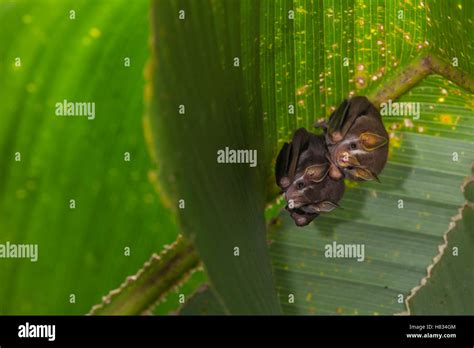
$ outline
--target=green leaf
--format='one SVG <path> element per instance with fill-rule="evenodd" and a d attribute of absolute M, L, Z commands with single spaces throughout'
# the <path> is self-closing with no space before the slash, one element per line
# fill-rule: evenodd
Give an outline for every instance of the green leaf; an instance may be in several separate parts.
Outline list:
<path fill-rule="evenodd" d="M 155 0 L 152 4 L 152 59 L 148 70 L 146 135 L 159 175 L 154 177 L 141 130 L 144 67 L 147 56 L 149 1 L 17 1 L 0 3 L 0 110 L 2 121 L 0 128 L 0 242 L 39 243 L 40 257 L 37 263 L 21 260 L 1 260 L 0 312 L 6 314 L 82 314 L 105 293 L 142 265 L 151 253 L 177 237 L 175 219 L 157 199 L 148 180 L 149 173 L 166 204 L 179 212 L 179 223 L 204 261 L 217 302 L 225 305 L 225 313 L 251 314 L 280 313 L 265 238 L 264 204 L 275 197 L 277 190 L 272 173 L 276 152 L 298 126 L 310 129 L 316 119 L 326 116 L 346 97 L 360 94 L 377 95 L 400 70 L 413 65 L 418 56 L 431 53 L 452 64 L 461 78 L 472 79 L 472 3 L 468 1 L 428 1 L 296 0 L 227 1 Z M 447 80 L 431 74 L 399 100 L 421 102 L 421 119 L 395 117 L 384 120 L 392 135 L 390 163 L 380 177 L 383 182 L 351 186 L 341 204 L 344 209 L 317 219 L 315 225 L 299 230 L 290 225 L 286 215 L 271 228 L 271 250 L 280 299 L 286 313 L 392 313 L 404 311 L 397 295 L 405 296 L 425 275 L 451 219 L 463 202 L 458 188 L 472 160 L 473 97 Z M 326 242 L 366 243 L 368 259 L 360 265 L 347 260 L 320 258 Z M 63 100 L 97 102 L 97 118 L 93 120 L 54 117 L 54 104 Z M 258 167 L 216 164 L 216 151 L 226 147 L 258 150 Z M 438 283 L 420 290 L 420 302 L 414 297 L 414 312 L 424 313 L 430 301 L 439 301 Z M 462 242 L 467 221 L 455 228 L 453 242 Z M 455 261 L 447 259 L 432 279 L 447 279 L 443 268 Z M 473 268 L 452 269 L 452 277 L 463 276 Z M 451 313 L 459 308 L 454 302 L 442 310 Z M 67 205 L 72 197 L 78 201 L 74 212 Z M 133 156 L 130 164 L 122 160 L 126 150 Z M 131 57 L 132 67 L 124 68 L 123 57 Z M 180 9 L 185 9 L 185 21 L 177 20 Z M 12 160 L 18 150 L 22 155 L 22 162 Z M 70 9 L 76 10 L 76 20 L 68 18 Z M 185 209 L 176 209 L 180 198 L 185 202 Z M 185 105 L 185 116 L 177 112 L 180 104 Z M 287 303 L 290 290 L 297 302 Z M 234 57 L 240 58 L 240 67 L 233 67 Z M 404 200 L 404 209 L 397 208 L 399 198 Z M 123 255 L 126 247 L 132 248 L 130 256 Z M 69 301 L 71 293 L 77 297 L 74 304 Z M 234 256 L 234 247 L 239 247 L 240 256 Z M 22 67 L 13 65 L 20 56 Z"/>
<path fill-rule="evenodd" d="M 286 314 L 392 314 L 405 310 L 404 301 L 410 291 L 426 274 L 426 268 L 437 253 L 437 247 L 462 201 L 458 188 L 469 169 L 473 156 L 472 130 L 474 126 L 473 118 L 472 95 L 439 76 L 429 75 L 433 70 L 429 67 L 417 84 L 407 81 L 411 89 L 402 88 L 391 97 L 407 92 L 398 102 L 421 102 L 420 119 L 405 117 L 391 117 L 383 119 L 391 135 L 390 159 L 380 179 L 382 183 L 349 184 L 345 196 L 340 203 L 343 209 L 320 217 L 309 227 L 297 229 L 285 211 L 270 229 L 271 251 L 281 303 Z M 282 143 L 289 140 L 293 131 L 299 127 L 310 129 L 318 118 L 327 116 L 343 99 L 351 95 L 376 94 L 385 88 L 390 88 L 400 72 L 412 67 L 411 76 L 417 76 L 421 67 L 415 60 L 428 49 L 441 55 L 443 61 L 450 62 L 455 51 L 460 64 L 449 71 L 434 69 L 473 91 L 469 61 L 472 56 L 472 45 L 468 39 L 473 24 L 468 15 L 454 3 L 416 2 L 411 3 L 376 1 L 282 1 L 262 1 L 261 41 L 262 87 L 266 148 L 274 150 L 269 158 L 275 158 Z M 325 246 L 334 242 L 365 245 L 367 259 L 363 263 L 351 259 L 331 259 L 324 256 Z M 472 6 L 468 1 L 458 3 L 460 8 Z M 289 112 L 289 105 L 296 105 L 295 115 Z M 289 20 L 288 15 L 292 9 L 295 13 L 294 20 Z M 441 16 L 446 7 L 452 17 Z M 404 209 L 398 209 L 399 199 L 403 199 Z M 270 180 L 270 189 L 276 190 L 275 184 Z M 443 39 L 448 33 L 456 33 L 450 38 Z M 291 304 L 290 295 L 295 295 L 295 302 Z M 444 31 L 433 30 L 434 25 Z M 459 159 L 454 161 L 454 152 Z"/>
<path fill-rule="evenodd" d="M 83 315 L 110 290 L 118 286 L 128 274 L 133 274 L 155 252 L 175 240 L 178 232 L 174 216 L 162 206 L 148 180 L 148 171 L 153 167 L 144 141 L 142 124 L 143 106 L 143 69 L 149 54 L 147 47 L 149 2 L 145 0 L 129 1 L 16 0 L 0 2 L 0 242 L 38 244 L 39 256 L 37 263 L 22 259 L 0 259 L 0 314 L 10 315 L 31 314 L 56 314 Z M 92 122 L 82 117 L 59 117 L 55 115 L 55 103 L 65 100 L 96 102 L 96 117 Z M 69 199 L 76 199 L 76 210 L 69 209 Z M 124 57 L 131 57 L 131 67 L 124 67 Z M 124 152 L 131 152 L 131 162 L 124 162 Z M 76 20 L 69 19 L 69 10 L 76 10 Z M 15 162 L 15 152 L 21 152 L 21 162 Z M 21 67 L 14 67 L 16 57 L 21 58 Z M 75 295 L 75 303 L 70 302 L 70 295 Z M 130 256 L 126 256 L 126 248 L 130 248 Z"/>
<path fill-rule="evenodd" d="M 179 315 L 221 315 L 226 314 L 213 289 L 207 285 L 203 285 L 192 296 L 179 311 Z"/>
<path fill-rule="evenodd" d="M 136 274 L 128 277 L 122 285 L 117 289 L 111 291 L 103 298 L 102 303 L 94 306 L 89 313 L 91 315 L 138 315 L 148 311 L 152 311 L 158 302 L 160 301 L 174 288 L 185 282 L 190 276 L 201 264 L 194 247 L 180 235 L 173 244 L 166 246 L 160 255 L 154 254 Z"/>
<path fill-rule="evenodd" d="M 293 221 L 284 213 L 280 225 L 275 226 L 270 236 L 272 240 L 271 248 L 282 305 L 287 314 L 393 314 L 404 310 L 404 300 L 410 291 L 426 273 L 426 268 L 437 253 L 437 247 L 441 242 L 441 237 L 448 227 L 450 219 L 462 202 L 461 197 L 454 194 L 469 166 L 468 159 L 472 154 L 471 142 L 442 139 L 435 137 L 403 132 L 396 135 L 402 139 L 401 150 L 392 152 L 392 157 L 380 178 L 383 184 L 372 183 L 361 185 L 348 189 L 341 204 L 342 210 L 318 218 L 310 227 L 302 229 L 294 226 Z M 362 244 L 365 249 L 365 262 L 359 262 L 355 259 L 325 258 L 326 247 L 334 242 L 341 244 Z M 451 149 L 465 152 L 467 156 L 461 164 L 453 165 L 450 156 Z M 294 304 L 287 303 L 289 294 L 294 294 L 296 300 Z M 398 209 L 399 199 L 403 200 L 403 209 Z M 440 154 L 436 159 L 431 158 L 432 153 Z M 399 295 L 404 295 L 399 304 Z"/>
<path fill-rule="evenodd" d="M 229 314 L 275 314 L 280 312 L 266 243 L 264 209 L 266 167 L 260 164 L 266 161 L 262 147 L 263 133 L 258 78 L 258 1 L 152 1 L 152 59 L 146 76 L 150 82 L 146 93 L 149 105 L 147 133 L 157 162 L 161 186 L 168 200 L 176 206 L 181 198 L 185 203 L 185 209 L 177 209 L 182 230 L 194 242 L 217 295 Z M 223 164 L 217 162 L 217 152 L 227 147 L 234 149 L 253 149 L 258 151 L 258 165 L 255 169 L 247 164 Z M 185 19 L 179 20 L 179 10 L 185 11 Z M 235 57 L 239 58 L 239 66 L 235 66 Z"/>
<path fill-rule="evenodd" d="M 156 307 L 148 314 L 159 315 L 165 315 L 174 314 L 178 312 L 179 308 L 182 304 L 183 296 L 185 301 L 189 300 L 197 290 L 205 284 L 207 280 L 207 276 L 204 271 L 202 267 L 200 267 L 191 273 L 188 279 L 183 283 L 176 287 L 157 303 Z"/>
<path fill-rule="evenodd" d="M 472 176 L 466 182 L 463 189 L 467 201 L 453 221 L 451 226 L 444 236 L 444 242 L 440 247 L 440 252 L 434 259 L 433 264 L 428 267 L 428 275 L 422 279 L 421 284 L 413 289 L 407 301 L 408 308 L 411 313 L 419 315 L 440 314 L 444 315 L 448 314 L 469 315 L 474 313 L 474 303 L 468 299 L 474 298 L 474 258 L 472 251 L 474 247 L 474 211 L 473 204 L 474 200 L 473 187 L 474 180 Z"/>

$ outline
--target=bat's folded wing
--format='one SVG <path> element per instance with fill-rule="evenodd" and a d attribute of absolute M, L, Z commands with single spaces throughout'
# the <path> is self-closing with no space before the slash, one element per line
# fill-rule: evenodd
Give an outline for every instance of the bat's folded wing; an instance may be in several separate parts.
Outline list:
<path fill-rule="evenodd" d="M 329 136 L 329 140 L 334 143 L 344 139 L 354 124 L 357 118 L 363 115 L 367 115 L 378 114 L 375 108 L 369 100 L 364 96 L 357 96 L 352 98 L 348 101 L 344 100 L 335 112 L 330 117 L 328 124 L 328 128 L 327 132 Z"/>
<path fill-rule="evenodd" d="M 284 143 L 282 148 L 279 153 L 276 161 L 275 170 L 276 182 L 278 186 L 284 190 L 291 184 L 290 180 L 288 176 L 288 171 L 290 159 L 292 145 L 288 143 Z"/>

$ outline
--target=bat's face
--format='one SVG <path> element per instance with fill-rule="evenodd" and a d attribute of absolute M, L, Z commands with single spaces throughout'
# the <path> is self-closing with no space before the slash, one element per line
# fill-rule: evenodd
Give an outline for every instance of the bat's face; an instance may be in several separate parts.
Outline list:
<path fill-rule="evenodd" d="M 381 172 L 387 162 L 388 154 L 388 135 L 384 127 L 380 114 L 370 102 L 364 97 L 355 97 L 348 101 L 344 101 L 335 113 L 331 116 L 326 133 L 326 138 L 332 164 L 329 173 L 330 176 L 335 179 L 340 179 L 344 177 L 358 181 L 378 179 L 377 175 Z"/>
<path fill-rule="evenodd" d="M 329 176 L 330 163 L 328 159 L 329 155 L 323 138 L 307 132 L 303 129 L 299 129 L 294 135 L 293 140 L 290 144 L 285 144 L 281 150 L 277 160 L 276 173 L 277 183 L 283 190 L 287 204 L 286 208 L 298 226 L 303 226 L 308 224 L 321 213 L 330 211 L 337 207 L 337 202 L 341 199 L 344 192 L 344 181 L 335 180 Z"/>
<path fill-rule="evenodd" d="M 308 168 L 305 174 L 299 176 L 289 187 L 285 193 L 285 198 L 287 202 L 286 208 L 298 226 L 303 226 L 308 224 L 321 213 L 329 212 L 338 207 L 337 204 L 342 197 L 344 192 L 344 184 L 343 180 L 334 180 L 328 175 L 329 163 L 321 165 L 314 165 Z M 316 169 L 322 175 L 318 181 L 314 181 L 315 175 L 308 175 L 308 173 Z M 325 168 L 323 172 L 320 168 Z"/>
<path fill-rule="evenodd" d="M 381 172 L 385 165 L 388 157 L 388 135 L 384 134 L 382 135 L 376 134 L 367 130 L 361 133 L 348 133 L 343 140 L 333 145 L 329 146 L 331 160 L 337 167 L 339 171 L 335 168 L 331 168 L 330 174 L 334 179 L 338 179 L 343 176 L 356 181 L 369 180 L 377 179 L 377 175 Z"/>
<path fill-rule="evenodd" d="M 327 184 L 332 180 L 328 180 L 327 176 L 329 168 L 329 162 L 328 161 L 321 163 L 313 164 L 307 167 L 303 167 L 304 172 L 302 171 L 297 173 L 294 180 L 290 185 L 285 192 L 285 197 L 290 207 L 296 209 L 301 208 L 315 202 L 322 201 L 327 194 L 331 192 Z"/>

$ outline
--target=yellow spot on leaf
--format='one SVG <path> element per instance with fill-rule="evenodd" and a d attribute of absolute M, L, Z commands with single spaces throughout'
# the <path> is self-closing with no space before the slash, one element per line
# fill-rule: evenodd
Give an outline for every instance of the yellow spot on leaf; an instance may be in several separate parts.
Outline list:
<path fill-rule="evenodd" d="M 345 184 L 347 188 L 353 188 L 359 186 L 357 182 L 345 180 Z"/>
<path fill-rule="evenodd" d="M 307 13 L 306 9 L 300 6 L 300 8 L 299 6 L 296 10 L 297 13 L 302 13 L 306 14 Z"/>
<path fill-rule="evenodd" d="M 296 90 L 296 94 L 299 95 L 301 95 L 305 93 L 309 86 L 307 84 L 305 85 L 304 85 L 300 87 Z"/>
<path fill-rule="evenodd" d="M 92 36 L 90 37 L 96 38 L 100 37 L 101 33 L 101 31 L 97 28 L 95 27 L 90 29 L 89 34 Z"/>
<path fill-rule="evenodd" d="M 451 115 L 445 114 L 444 114 L 440 116 L 440 120 L 443 124 L 447 124 L 449 125 L 453 124 L 453 121 Z"/>

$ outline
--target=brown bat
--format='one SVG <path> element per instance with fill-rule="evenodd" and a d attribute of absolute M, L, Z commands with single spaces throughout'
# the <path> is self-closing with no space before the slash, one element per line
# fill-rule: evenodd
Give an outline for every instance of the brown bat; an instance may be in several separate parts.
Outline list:
<path fill-rule="evenodd" d="M 344 177 L 357 181 L 372 180 L 379 180 L 377 175 L 382 171 L 387 161 L 389 145 L 389 138 L 382 121 L 380 113 L 365 96 L 354 97 L 349 100 L 344 100 L 338 108 L 330 117 L 328 123 L 322 122 L 317 123 L 315 127 L 321 127 L 325 128 L 325 133 L 326 141 L 330 155 L 331 166 L 329 174 L 333 179 L 340 179 Z"/>
<path fill-rule="evenodd" d="M 321 213 L 328 212 L 338 207 L 337 202 L 342 198 L 345 186 L 343 180 L 335 180 L 328 175 L 331 164 L 328 159 L 329 155 L 323 137 L 307 132 L 303 127 L 295 132 L 291 143 L 285 143 L 279 153 L 275 168 L 277 185 L 284 191 L 287 204 L 286 208 L 297 225 L 304 226 L 308 224 Z"/>

